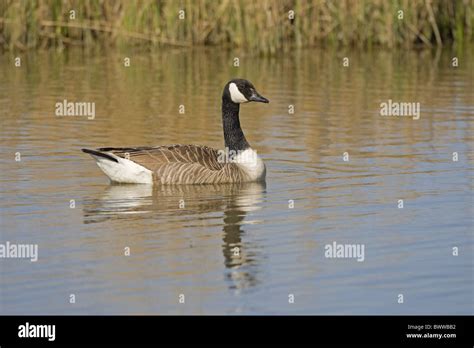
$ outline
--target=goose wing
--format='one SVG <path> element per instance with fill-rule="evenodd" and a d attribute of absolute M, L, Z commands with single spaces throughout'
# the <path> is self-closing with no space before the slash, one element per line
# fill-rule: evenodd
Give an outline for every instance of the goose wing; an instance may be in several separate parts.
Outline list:
<path fill-rule="evenodd" d="M 234 163 L 224 163 L 219 160 L 219 152 L 212 148 L 206 146 L 194 145 L 186 145 L 176 144 L 171 145 L 152 147 L 120 148 L 100 148 L 99 151 L 112 154 L 132 161 L 148 169 L 153 172 L 155 176 L 155 180 L 168 184 L 177 183 L 214 183 L 242 181 L 243 175 Z"/>
<path fill-rule="evenodd" d="M 174 144 L 172 145 L 149 147 L 115 148 L 111 147 L 98 149 L 99 151 L 111 153 L 117 156 L 131 160 L 143 166 L 152 171 L 157 171 L 163 164 L 176 163 L 181 163 L 198 164 L 203 167 L 212 170 L 221 170 L 224 164 L 219 162 L 219 152 L 216 150 L 207 146 Z"/>

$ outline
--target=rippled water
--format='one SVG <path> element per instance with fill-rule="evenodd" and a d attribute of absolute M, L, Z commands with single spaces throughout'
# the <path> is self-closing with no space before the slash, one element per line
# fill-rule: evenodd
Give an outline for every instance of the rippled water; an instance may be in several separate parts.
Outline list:
<path fill-rule="evenodd" d="M 463 51 L 369 52 L 309 50 L 274 58 L 260 58 L 248 54 L 205 50 L 168 50 L 160 52 L 53 51 L 21 55 L 22 67 L 14 67 L 14 55 L 0 54 L 0 141 L 1 243 L 38 243 L 40 260 L 0 259 L 0 312 L 10 314 L 142 313 L 153 314 L 433 314 L 473 313 L 473 251 L 472 136 L 474 112 L 472 46 Z M 267 185 L 174 186 L 111 185 L 90 157 L 79 151 L 83 147 L 148 145 L 191 143 L 223 148 L 220 110 L 222 86 L 233 76 L 247 77 L 271 103 L 267 105 L 248 104 L 241 107 L 241 121 L 248 140 L 267 164 Z M 380 104 L 389 100 L 421 103 L 421 119 L 380 116 Z M 95 102 L 96 118 L 55 116 L 55 103 L 65 100 Z M 325 258 L 325 246 L 334 242 L 365 245 L 364 261 Z M 123 67 L 124 57 L 131 57 L 131 67 Z M 240 56 L 240 67 L 233 67 L 233 57 Z M 350 57 L 350 67 L 343 67 L 343 57 Z M 453 56 L 459 57 L 459 67 L 452 67 Z M 179 294 L 185 294 L 185 304 L 179 304 Z M 75 304 L 70 304 L 70 294 L 75 294 Z M 180 114 L 179 105 L 185 106 L 185 114 Z M 289 113 L 289 105 L 294 105 L 294 114 Z M 127 246 L 132 254 L 123 256 Z M 14 161 L 18 151 L 22 161 Z M 401 293 L 405 303 L 397 303 Z M 402 198 L 403 210 L 397 207 Z M 460 255 L 453 256 L 455 246 Z"/>

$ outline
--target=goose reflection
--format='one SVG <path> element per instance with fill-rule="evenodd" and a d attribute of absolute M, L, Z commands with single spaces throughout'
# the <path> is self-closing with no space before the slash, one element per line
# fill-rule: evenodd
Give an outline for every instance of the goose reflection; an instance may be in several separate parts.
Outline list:
<path fill-rule="evenodd" d="M 101 196 L 85 201 L 83 212 L 85 224 L 99 223 L 116 219 L 144 219 L 149 217 L 169 220 L 178 216 L 193 217 L 196 221 L 202 218 L 201 214 L 209 214 L 222 212 L 222 252 L 226 269 L 225 276 L 229 288 L 238 291 L 242 289 L 254 286 L 257 282 L 257 267 L 258 256 L 255 252 L 258 248 L 250 242 L 244 240 L 246 226 L 259 223 L 252 213 L 260 209 L 266 187 L 264 183 L 241 183 L 222 185 L 173 185 L 152 187 L 148 185 L 109 185 Z"/>

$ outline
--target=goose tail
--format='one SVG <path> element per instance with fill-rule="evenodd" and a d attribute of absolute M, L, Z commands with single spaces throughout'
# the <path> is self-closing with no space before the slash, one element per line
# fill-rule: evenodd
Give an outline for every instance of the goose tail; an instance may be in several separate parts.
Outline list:
<path fill-rule="evenodd" d="M 106 153 L 95 150 L 83 148 L 84 149 L 81 149 L 83 152 L 91 155 L 94 157 L 99 157 L 104 158 L 117 163 L 119 162 L 117 159 Z"/>
<path fill-rule="evenodd" d="M 99 150 L 84 149 L 82 151 L 92 156 L 101 170 L 109 177 L 112 182 L 135 184 L 153 184 L 153 175 L 150 170 L 128 159 L 117 156 L 111 153 L 104 152 Z"/>

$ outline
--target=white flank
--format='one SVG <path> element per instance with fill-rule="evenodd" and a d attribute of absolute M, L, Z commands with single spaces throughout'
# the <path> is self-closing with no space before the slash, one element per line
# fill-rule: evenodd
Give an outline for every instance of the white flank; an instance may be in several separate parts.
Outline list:
<path fill-rule="evenodd" d="M 96 161 L 100 169 L 114 182 L 120 183 L 141 184 L 153 184 L 153 179 L 152 172 L 148 169 L 130 160 L 124 159 L 110 153 L 106 153 L 118 160 L 118 163 L 102 157 L 92 155 Z"/>
<path fill-rule="evenodd" d="M 252 181 L 261 181 L 265 180 L 266 170 L 265 166 L 263 162 L 257 154 L 252 148 L 248 148 L 235 156 L 234 161 L 237 165 L 245 171 Z"/>
<path fill-rule="evenodd" d="M 245 98 L 245 97 L 240 91 L 235 83 L 230 83 L 229 87 L 229 91 L 231 96 L 232 101 L 235 103 L 244 103 L 249 101 Z"/>

